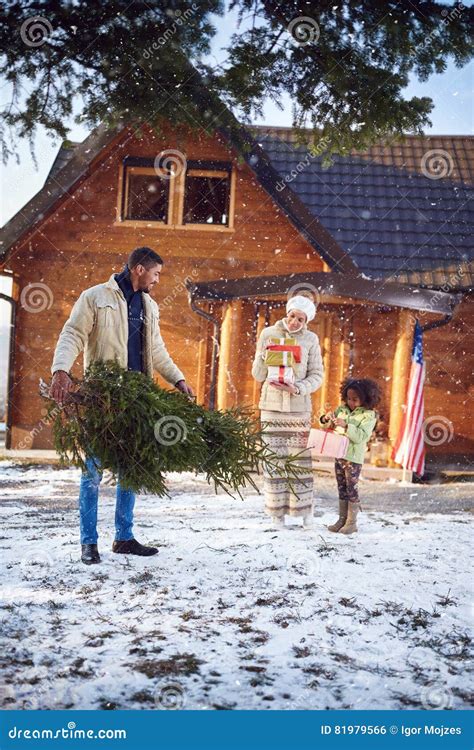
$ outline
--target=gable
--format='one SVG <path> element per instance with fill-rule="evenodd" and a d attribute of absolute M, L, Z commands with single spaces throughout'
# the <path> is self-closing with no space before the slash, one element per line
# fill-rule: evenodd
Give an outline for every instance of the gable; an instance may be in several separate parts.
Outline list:
<path fill-rule="evenodd" d="M 471 239 L 474 227 L 472 204 L 474 165 L 474 139 L 467 137 L 420 138 L 410 137 L 400 144 L 376 144 L 366 152 L 343 157 L 335 156 L 330 168 L 323 168 L 321 157 L 312 157 L 305 148 L 296 144 L 294 130 L 287 128 L 256 127 L 251 130 L 241 129 L 245 149 L 238 143 L 228 143 L 230 149 L 236 146 L 261 185 L 302 236 L 332 270 L 353 274 L 361 273 L 371 278 L 382 278 L 429 287 L 438 287 L 449 284 L 451 290 L 471 288 L 473 279 Z M 65 145 L 60 149 L 43 188 L 0 232 L 0 257 L 56 210 L 61 203 L 104 157 L 126 128 L 123 124 L 112 131 L 100 125 L 83 143 Z M 433 151 L 447 154 L 447 176 L 427 176 L 425 155 Z"/>
<path fill-rule="evenodd" d="M 20 242 L 24 242 L 27 235 L 57 210 L 62 201 L 71 196 L 78 185 L 91 174 L 93 166 L 103 162 L 106 153 L 121 136 L 126 126 L 108 132 L 101 126 L 82 143 L 71 149 L 72 154 L 59 154 L 42 190 L 19 212 L 7 223 L 0 233 L 0 255 L 6 256 L 9 250 Z M 243 138 L 237 141 L 225 133 L 216 134 L 217 141 L 225 144 L 227 148 L 236 151 L 256 177 L 260 185 L 270 196 L 275 204 L 286 216 L 305 241 L 310 245 L 318 256 L 332 268 L 342 271 L 353 272 L 355 268 L 350 259 L 334 238 L 316 218 L 310 214 L 302 201 L 289 190 L 282 194 L 278 191 L 278 175 L 260 146 L 254 142 L 246 130 L 242 127 Z M 200 154 L 195 153 L 193 158 L 199 158 Z M 245 139 L 245 149 L 241 148 Z M 61 160 L 64 164 L 60 169 Z M 136 133 L 130 130 L 132 136 Z"/>

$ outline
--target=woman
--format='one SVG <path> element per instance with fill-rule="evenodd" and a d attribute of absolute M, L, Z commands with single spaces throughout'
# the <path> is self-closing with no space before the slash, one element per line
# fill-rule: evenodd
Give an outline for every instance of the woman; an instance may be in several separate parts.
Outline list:
<path fill-rule="evenodd" d="M 264 381 L 258 406 L 261 411 L 261 421 L 267 445 L 280 456 L 286 456 L 304 450 L 311 425 L 311 415 L 312 411 L 311 394 L 321 386 L 324 373 L 318 337 L 306 327 L 315 318 L 316 308 L 311 293 L 300 293 L 288 300 L 286 307 L 286 316 L 274 325 L 263 330 L 260 336 L 252 369 L 252 375 L 259 382 Z M 265 510 L 275 522 L 284 523 L 286 517 L 302 517 L 304 526 L 311 525 L 313 514 L 313 478 L 310 451 L 302 454 L 298 462 L 303 471 L 290 483 L 275 472 L 264 471 Z M 264 361 L 269 338 L 290 337 L 296 339 L 297 345 L 301 347 L 301 361 L 294 364 L 295 384 L 284 384 L 267 379 L 268 367 Z"/>

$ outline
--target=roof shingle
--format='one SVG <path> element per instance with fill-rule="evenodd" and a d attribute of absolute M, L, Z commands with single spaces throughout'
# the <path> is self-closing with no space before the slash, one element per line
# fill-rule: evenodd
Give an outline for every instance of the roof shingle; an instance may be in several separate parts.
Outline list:
<path fill-rule="evenodd" d="M 474 195 L 474 138 L 467 136 L 417 137 L 408 135 L 403 142 L 377 144 L 367 150 L 346 156 L 334 156 L 331 167 L 323 168 L 322 157 L 312 157 L 305 147 L 297 144 L 295 131 L 290 128 L 270 128 L 262 126 L 251 129 L 282 178 L 341 245 L 362 272 L 373 277 L 384 277 L 432 286 L 446 285 L 453 276 L 460 282 L 457 288 L 464 289 L 472 285 L 474 218 L 472 203 Z"/>

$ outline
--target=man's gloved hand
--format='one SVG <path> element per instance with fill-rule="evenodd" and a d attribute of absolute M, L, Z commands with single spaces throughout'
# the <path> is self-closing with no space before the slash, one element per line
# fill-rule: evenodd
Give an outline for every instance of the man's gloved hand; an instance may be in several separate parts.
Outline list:
<path fill-rule="evenodd" d="M 194 398 L 195 396 L 193 389 L 189 386 L 187 384 L 185 380 L 179 380 L 175 385 L 176 388 L 183 393 L 187 395 L 191 398 Z"/>

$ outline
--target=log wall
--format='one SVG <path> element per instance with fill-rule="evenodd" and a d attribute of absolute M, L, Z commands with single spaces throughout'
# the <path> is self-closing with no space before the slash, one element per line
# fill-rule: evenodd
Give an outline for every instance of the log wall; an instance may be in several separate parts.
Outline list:
<path fill-rule="evenodd" d="M 186 278 L 195 281 L 328 270 L 325 264 L 282 213 L 245 164 L 241 163 L 220 139 L 165 128 L 161 135 L 148 131 L 142 140 L 126 130 L 92 163 L 88 175 L 12 251 L 4 267 L 14 273 L 18 298 L 27 304 L 18 304 L 13 398 L 11 402 L 12 447 L 50 448 L 50 428 L 44 424 L 44 406 L 38 395 L 38 378 L 48 378 L 56 340 L 73 304 L 82 291 L 121 270 L 131 249 L 146 244 L 160 253 L 165 261 L 161 284 L 152 293 L 161 306 L 161 330 L 170 353 L 197 392 L 200 403 L 208 401 L 213 327 L 190 309 L 185 286 Z M 125 225 L 117 222 L 117 204 L 121 164 L 125 156 L 155 157 L 162 149 L 180 149 L 188 159 L 232 160 L 236 171 L 235 229 L 225 231 Z M 393 365 L 400 311 L 361 304 L 354 300 L 322 300 L 313 328 L 320 337 L 326 369 L 325 385 L 313 398 L 314 410 L 338 404 L 340 381 L 347 373 L 377 379 L 384 393 L 380 411 L 388 421 L 393 380 Z M 472 399 L 472 344 L 468 336 L 474 325 L 474 307 L 470 298 L 464 299 L 450 325 L 428 332 L 424 338 L 427 367 L 426 416 L 442 418 L 452 424 L 452 439 L 432 448 L 433 452 L 474 452 L 469 404 Z M 256 403 L 259 389 L 252 380 L 250 371 L 257 333 L 265 321 L 254 302 L 244 301 L 240 305 L 234 348 L 230 353 L 231 370 L 220 381 L 221 394 L 227 388 L 226 404 Z M 225 322 L 226 305 L 215 304 L 211 312 Z M 41 294 L 29 301 L 28 286 L 41 284 Z M 269 310 L 270 325 L 282 316 L 282 307 Z M 83 362 L 77 361 L 73 372 L 80 377 Z"/>

